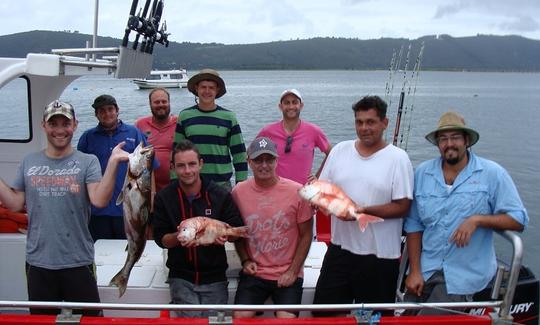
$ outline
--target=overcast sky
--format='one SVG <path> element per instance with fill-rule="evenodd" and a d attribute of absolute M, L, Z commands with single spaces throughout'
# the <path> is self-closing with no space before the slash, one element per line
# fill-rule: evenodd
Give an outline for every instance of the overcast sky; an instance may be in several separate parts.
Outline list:
<path fill-rule="evenodd" d="M 540 40 L 540 0 L 332 0 L 166 0 L 163 18 L 168 22 L 169 40 L 208 43 L 240 44 L 319 37 L 340 37 L 366 39 L 385 37 L 414 39 L 424 35 L 449 34 L 456 37 L 480 34 L 507 35 L 513 34 Z M 92 34 L 95 0 L 0 0 L 0 12 L 2 16 L 0 35 L 36 30 L 69 30 Z M 121 38 L 128 16 L 131 0 L 101 0 L 99 6 L 99 35 Z M 145 0 L 139 0 L 139 7 L 143 6 Z"/>

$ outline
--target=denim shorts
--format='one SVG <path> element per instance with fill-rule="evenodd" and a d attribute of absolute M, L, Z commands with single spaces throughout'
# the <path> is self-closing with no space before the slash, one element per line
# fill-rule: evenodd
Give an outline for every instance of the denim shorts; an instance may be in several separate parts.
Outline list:
<path fill-rule="evenodd" d="M 183 279 L 177 278 L 169 278 L 167 282 L 169 283 L 172 302 L 174 304 L 193 304 L 197 305 L 202 304 L 216 304 L 223 305 L 228 303 L 228 282 L 224 281 L 207 284 L 197 285 Z M 213 316 L 217 314 L 215 311 L 177 311 L 176 314 L 179 317 L 204 317 Z"/>

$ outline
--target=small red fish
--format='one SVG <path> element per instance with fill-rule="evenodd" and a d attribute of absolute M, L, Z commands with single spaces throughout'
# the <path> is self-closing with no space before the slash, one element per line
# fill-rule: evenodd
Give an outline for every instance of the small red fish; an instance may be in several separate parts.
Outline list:
<path fill-rule="evenodd" d="M 319 180 L 315 180 L 303 186 L 299 191 L 300 196 L 314 205 L 330 213 L 343 220 L 350 220 L 353 218 L 357 220 L 361 231 L 364 232 L 370 222 L 371 223 L 383 222 L 384 219 L 371 215 L 363 213 L 356 213 L 357 205 L 336 185 L 326 181 Z"/>
<path fill-rule="evenodd" d="M 182 221 L 178 227 L 179 232 L 177 237 L 182 246 L 200 245 L 223 244 L 219 239 L 227 236 L 242 237 L 248 237 L 248 226 L 238 227 L 232 227 L 226 223 L 215 219 L 204 217 L 194 217 Z"/>

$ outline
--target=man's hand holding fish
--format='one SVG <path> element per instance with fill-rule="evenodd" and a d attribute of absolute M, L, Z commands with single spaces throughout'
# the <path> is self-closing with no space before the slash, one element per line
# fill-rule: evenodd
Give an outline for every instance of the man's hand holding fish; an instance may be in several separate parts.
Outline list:
<path fill-rule="evenodd" d="M 194 217 L 182 221 L 178 227 L 178 235 L 177 237 L 183 247 L 192 247 L 202 245 L 224 245 L 229 236 L 234 237 L 247 237 L 247 227 L 232 227 L 226 223 L 215 219 L 204 217 Z"/>

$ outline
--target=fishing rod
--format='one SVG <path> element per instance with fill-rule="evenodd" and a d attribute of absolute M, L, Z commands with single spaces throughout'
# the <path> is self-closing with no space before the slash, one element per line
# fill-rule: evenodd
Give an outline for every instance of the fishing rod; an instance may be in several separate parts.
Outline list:
<path fill-rule="evenodd" d="M 130 10 L 128 21 L 128 23 L 125 29 L 125 33 L 121 44 L 122 47 L 127 47 L 129 39 L 129 35 L 132 29 L 130 27 L 130 21 L 131 21 L 135 18 L 136 20 L 135 14 L 138 3 L 138 0 L 133 0 L 132 3 Z"/>
<path fill-rule="evenodd" d="M 385 85 L 385 99 L 388 104 L 390 100 L 390 98 L 389 98 L 391 93 L 390 90 L 390 84 L 394 81 L 392 80 L 394 64 L 396 59 L 396 55 L 397 55 L 396 51 L 394 48 L 392 55 L 389 68 L 389 75 Z"/>
<path fill-rule="evenodd" d="M 408 143 L 412 122 L 412 117 L 414 109 L 415 101 L 415 97 L 416 93 L 419 74 L 420 69 L 424 51 L 425 45 L 424 41 L 423 41 L 420 48 L 419 53 L 416 59 L 415 68 L 414 67 L 415 76 L 413 77 L 414 81 L 414 87 L 412 97 L 412 101 L 410 109 L 410 112 L 407 123 L 407 128 L 405 138 L 405 145 L 403 149 L 406 151 L 408 147 Z"/>
<path fill-rule="evenodd" d="M 388 107 L 391 107 L 392 103 L 392 97 L 394 89 L 394 75 L 398 70 L 401 63 L 403 52 L 403 44 L 400 48 L 399 53 L 394 49 L 390 63 L 388 80 L 387 80 L 385 88 L 385 99 Z M 385 132 L 385 140 L 388 141 L 388 134 L 389 133 Z"/>
<path fill-rule="evenodd" d="M 152 0 L 146 0 L 144 8 L 141 13 L 141 9 L 137 16 L 130 17 L 130 19 L 128 22 L 128 27 L 132 30 L 137 31 L 137 34 L 133 43 L 132 49 L 137 50 L 139 39 L 141 34 L 145 31 L 146 31 L 146 27 L 147 21 L 145 17 L 146 17 L 148 10 L 149 7 Z"/>
<path fill-rule="evenodd" d="M 418 60 L 418 56 L 415 63 L 415 64 L 412 70 L 411 71 L 411 75 L 410 79 L 407 83 L 407 91 L 406 95 L 409 99 L 411 94 L 412 83 L 411 81 L 415 80 L 415 73 L 417 76 Z M 409 114 L 409 101 L 405 101 L 403 104 L 404 106 L 402 115 L 400 117 L 400 121 L 405 119 L 405 121 L 409 120 L 408 129 L 410 129 L 410 120 L 409 116 L 412 114 Z M 400 128 L 398 136 L 399 140 L 399 147 L 402 148 L 404 137 L 404 135 L 405 131 L 401 128 Z"/>
<path fill-rule="evenodd" d="M 393 145 L 397 146 L 397 141 L 401 123 L 401 116 L 403 111 L 403 107 L 405 95 L 405 88 L 407 84 L 407 72 L 409 61 L 411 49 L 411 44 L 409 44 L 409 45 L 406 57 L 405 66 L 403 72 L 403 79 L 402 88 L 400 93 L 400 97 L 399 101 L 397 114 L 396 119 L 396 123 L 394 131 L 393 141 Z"/>
<path fill-rule="evenodd" d="M 162 40 L 164 36 L 160 34 L 159 25 L 161 20 L 163 9 L 163 1 L 159 0 L 154 8 L 152 18 L 150 19 L 150 23 L 152 27 L 153 31 L 152 36 L 151 34 L 150 40 L 147 44 L 147 48 L 145 50 L 146 53 L 152 54 L 155 43 L 158 39 Z M 161 31 L 165 31 L 164 30 L 163 24 L 161 30 Z"/>
<path fill-rule="evenodd" d="M 397 56 L 397 60 L 394 61 L 394 64 L 391 70 L 390 78 L 392 79 L 394 74 L 398 71 L 401 64 L 401 62 L 403 54 L 404 46 L 403 48 L 403 44 L 400 48 L 400 49 Z M 390 96 L 389 97 L 388 106 L 390 106 L 392 102 L 392 96 L 394 89 L 394 82 L 395 81 L 391 80 L 391 87 L 389 92 Z"/>

